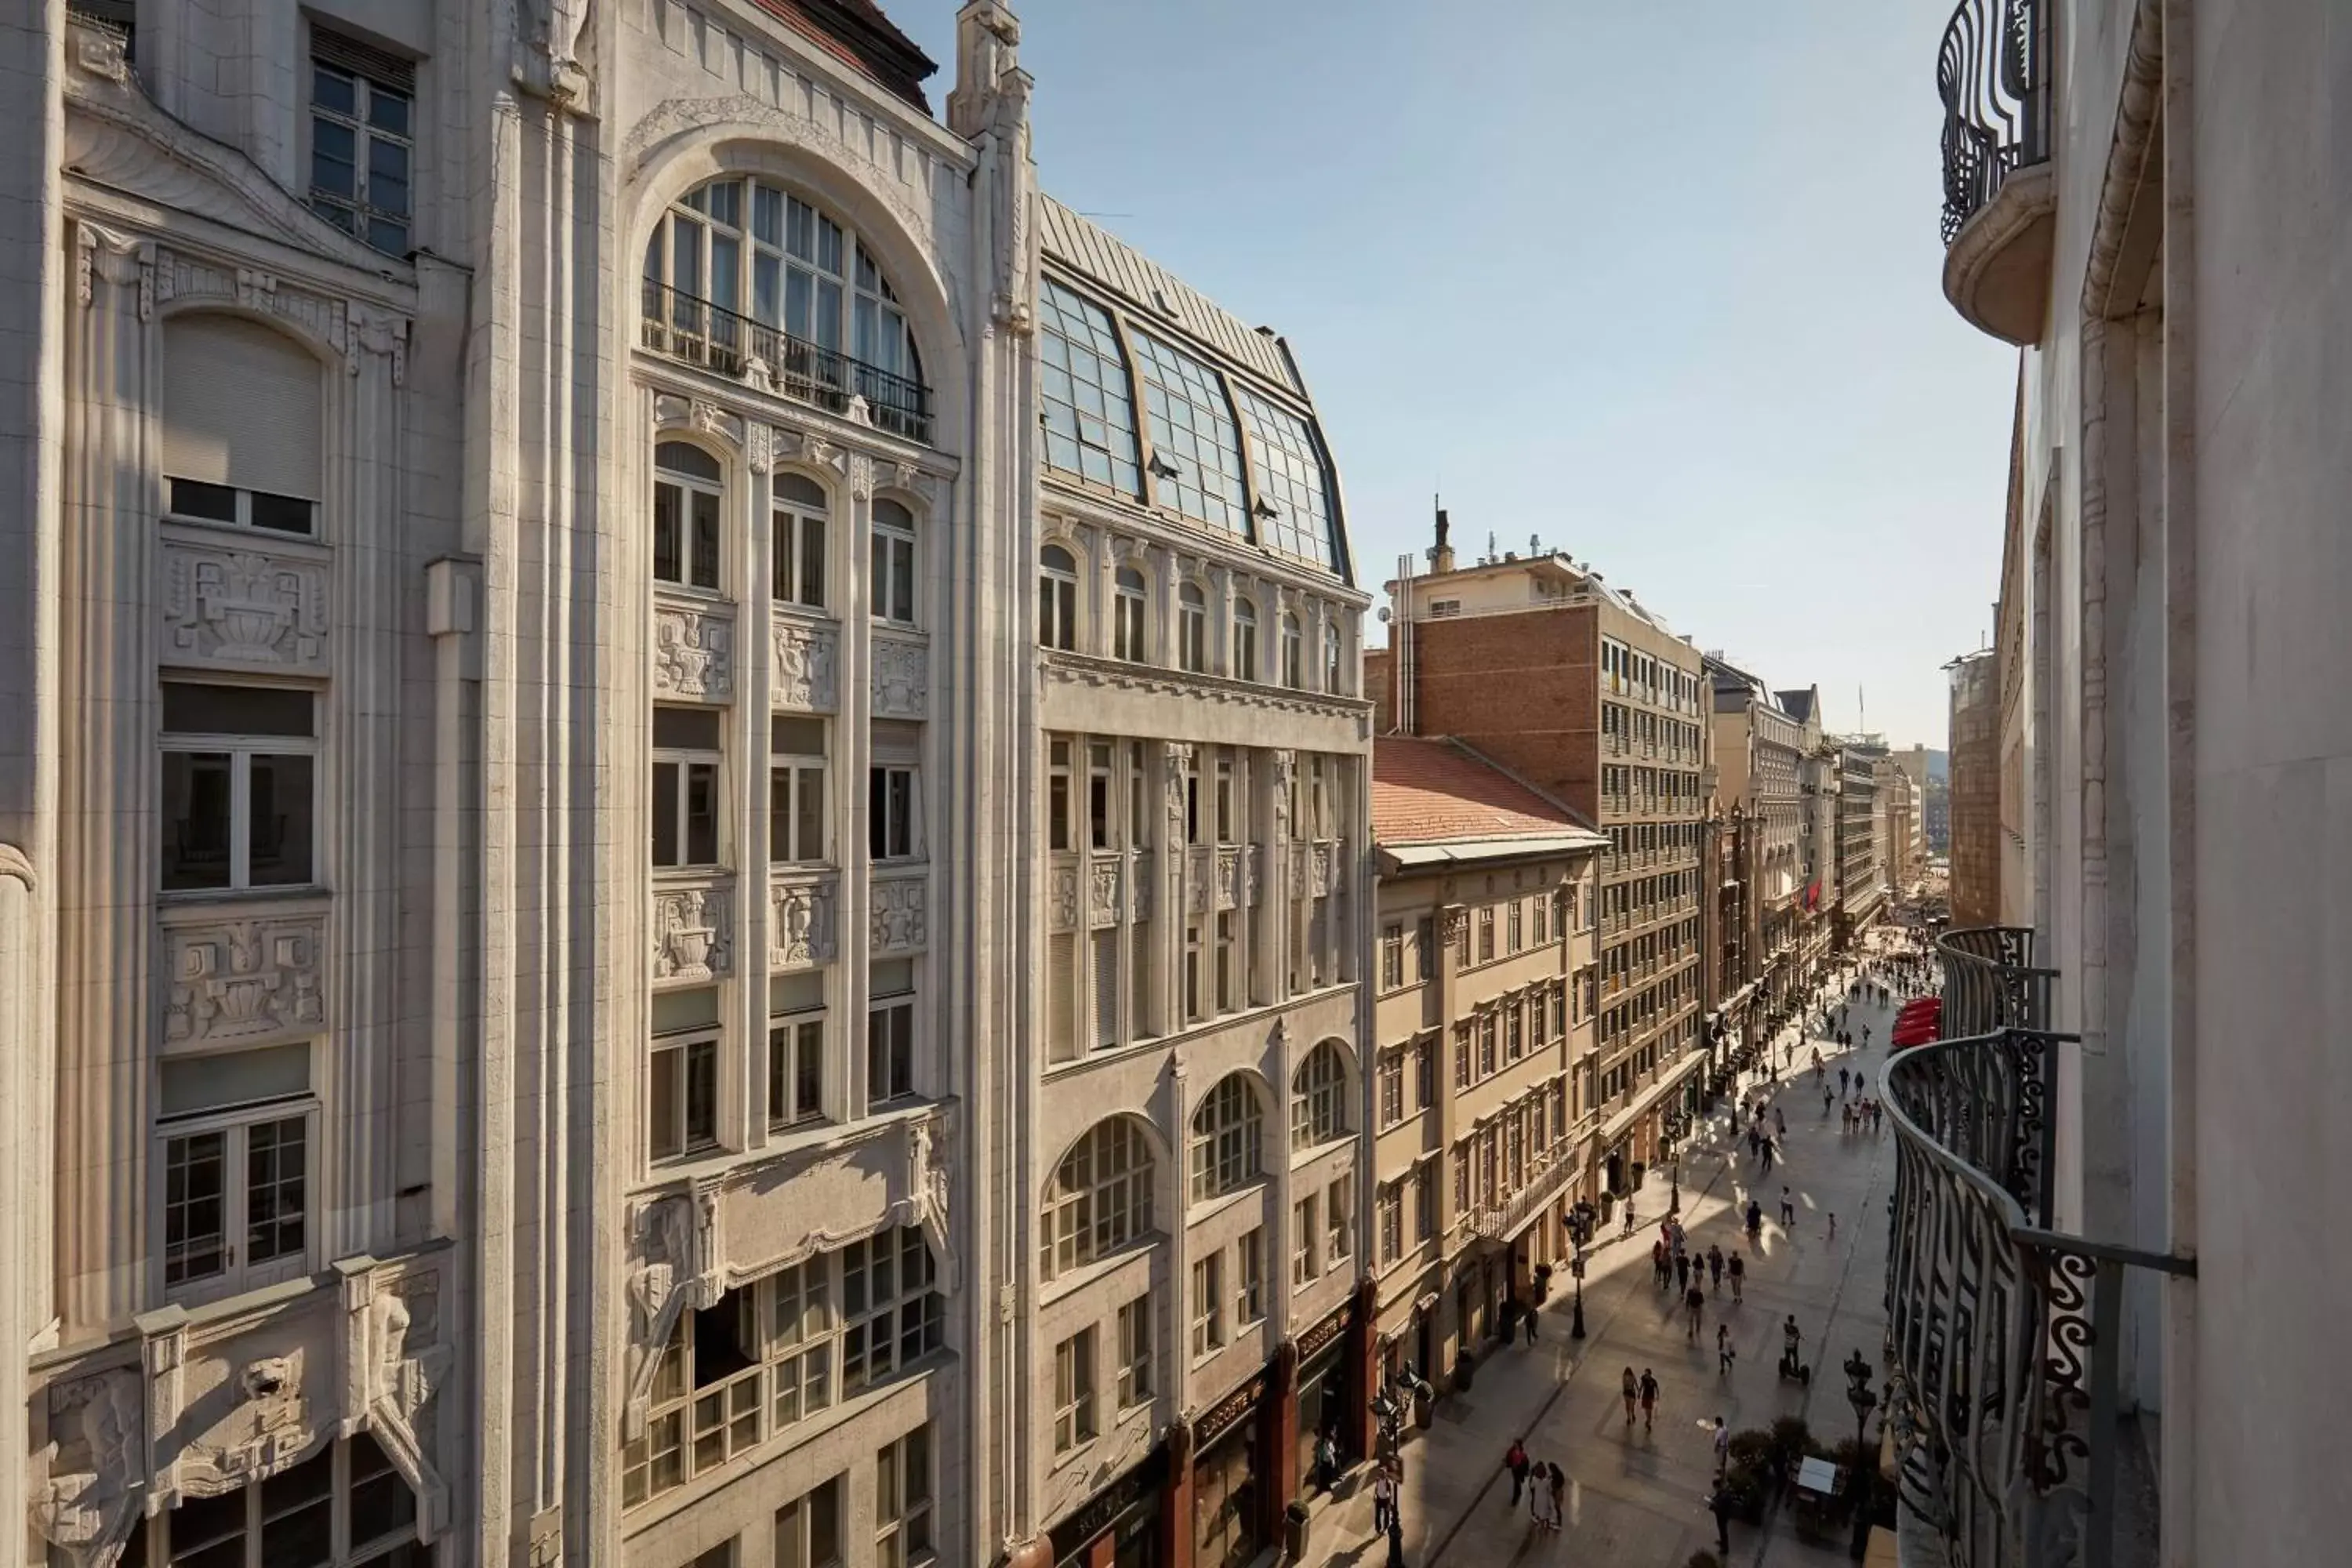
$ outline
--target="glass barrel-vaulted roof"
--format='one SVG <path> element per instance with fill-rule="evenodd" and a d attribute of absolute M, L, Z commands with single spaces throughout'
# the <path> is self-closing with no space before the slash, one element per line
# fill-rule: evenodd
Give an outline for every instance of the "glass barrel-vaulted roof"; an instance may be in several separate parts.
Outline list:
<path fill-rule="evenodd" d="M 1160 500 L 1182 515 L 1245 538 L 1249 529 L 1239 437 L 1220 374 L 1200 361 L 1150 334 L 1137 331 L 1133 338 L 1145 390 L 1148 424 L 1155 456 L 1174 468 L 1174 473 L 1155 472 L 1155 489 Z"/>
<path fill-rule="evenodd" d="M 1135 496 L 1141 495 L 1133 406 L 1129 380 L 1109 312 L 1053 280 L 1045 279 L 1041 285 L 1041 394 L 1047 462 L 1053 467 Z"/>
<path fill-rule="evenodd" d="M 1236 384 L 1236 396 L 1251 437 L 1255 484 L 1261 503 L 1272 506 L 1273 516 L 1259 512 L 1259 542 L 1281 553 L 1308 561 L 1330 570 L 1337 567 L 1326 472 L 1314 435 L 1303 418 L 1272 403 L 1246 386 Z"/>

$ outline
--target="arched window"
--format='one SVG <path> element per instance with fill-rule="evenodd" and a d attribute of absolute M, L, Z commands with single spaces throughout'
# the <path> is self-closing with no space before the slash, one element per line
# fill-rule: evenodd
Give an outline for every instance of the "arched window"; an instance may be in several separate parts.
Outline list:
<path fill-rule="evenodd" d="M 1041 1236 L 1041 1269 L 1046 1280 L 1102 1258 L 1152 1230 L 1153 1160 L 1147 1135 L 1136 1119 L 1120 1114 L 1097 1123 L 1080 1138 L 1060 1163 L 1047 1189 Z"/>
<path fill-rule="evenodd" d="M 1294 1074 L 1292 1088 L 1292 1148 L 1300 1151 L 1331 1142 L 1349 1131 L 1345 1111 L 1346 1068 L 1339 1047 L 1328 1040 L 1316 1046 Z"/>
<path fill-rule="evenodd" d="M 1114 658 L 1137 663 L 1146 658 L 1146 585 L 1142 574 L 1132 567 L 1121 566 L 1115 575 Z"/>
<path fill-rule="evenodd" d="M 645 345 L 727 374 L 740 374 L 756 359 L 783 395 L 844 413 L 852 395 L 864 397 L 877 426 L 913 439 L 929 439 L 929 417 L 917 351 L 902 309 L 876 257 L 855 233 L 803 199 L 766 181 L 730 177 L 712 181 L 682 196 L 655 226 L 645 258 Z"/>
<path fill-rule="evenodd" d="M 1245 596 L 1235 600 L 1234 617 L 1234 641 L 1232 672 L 1237 679 L 1255 682 L 1258 678 L 1258 620 L 1255 602 Z"/>
<path fill-rule="evenodd" d="M 1179 653 L 1181 668 L 1191 673 L 1205 673 L 1207 669 L 1206 633 L 1206 603 L 1203 592 L 1197 584 L 1187 582 L 1180 589 Z"/>
<path fill-rule="evenodd" d="M 1196 1203 L 1236 1191 L 1256 1179 L 1262 1172 L 1263 1118 L 1260 1099 L 1245 1073 L 1234 1072 L 1215 1083 L 1196 1110 L 1192 1124 L 1190 1198 Z"/>
<path fill-rule="evenodd" d="M 654 576 L 660 582 L 716 591 L 720 584 L 722 468 L 716 458 L 698 447 L 680 441 L 664 441 L 656 446 L 654 500 Z"/>
<path fill-rule="evenodd" d="M 917 576 L 917 522 L 909 510 L 899 502 L 884 497 L 872 503 L 871 573 L 872 618 L 905 626 L 915 626 L 918 616 Z"/>
<path fill-rule="evenodd" d="M 821 485 L 803 475 L 782 471 L 773 483 L 772 597 L 777 601 L 821 609 L 825 603 L 828 496 Z"/>
<path fill-rule="evenodd" d="M 1343 639 L 1337 624 L 1327 622 L 1324 630 L 1324 691 L 1332 694 L 1343 694 Z"/>
<path fill-rule="evenodd" d="M 1069 551 L 1058 544 L 1046 544 L 1040 551 L 1039 642 L 1044 647 L 1070 652 L 1076 648 L 1076 562 Z"/>
<path fill-rule="evenodd" d="M 1285 687 L 1296 689 L 1303 688 L 1303 635 L 1298 617 L 1294 614 L 1285 613 L 1281 625 L 1281 665 L 1282 683 Z"/>

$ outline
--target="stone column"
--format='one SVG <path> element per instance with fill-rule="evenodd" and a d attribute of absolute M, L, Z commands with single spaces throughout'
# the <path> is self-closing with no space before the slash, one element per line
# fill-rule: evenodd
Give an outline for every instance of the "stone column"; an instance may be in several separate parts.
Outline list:
<path fill-rule="evenodd" d="M 1255 1468 L 1265 1484 L 1260 1499 L 1262 1527 L 1266 1541 L 1278 1544 L 1283 1539 L 1286 1506 L 1299 1494 L 1300 1481 L 1297 1438 L 1298 1430 L 1297 1386 L 1298 1355 L 1297 1338 L 1286 1335 L 1277 1345 L 1267 1373 L 1258 1417 L 1261 1449 Z M 1283 1299 L 1287 1301 L 1289 1289 L 1286 1255 L 1280 1278 Z"/>
<path fill-rule="evenodd" d="M 1163 1487 L 1158 1526 L 1160 1549 L 1158 1559 L 1165 1568 L 1192 1568 L 1195 1542 L 1194 1436 L 1191 1422 L 1181 1417 L 1171 1424 L 1164 1439 L 1168 1456 L 1168 1476 Z"/>
<path fill-rule="evenodd" d="M 836 903 L 836 976 L 827 993 L 843 1024 L 834 1032 L 846 1099 L 844 1121 L 862 1119 L 867 1100 L 865 1045 L 870 983 L 869 921 L 872 863 L 868 849 L 868 780 L 872 753 L 872 461 L 862 455 L 848 454 L 839 468 L 845 479 L 835 514 L 845 513 L 840 658 L 836 673 L 836 725 L 833 752 L 839 773 L 840 877 Z M 926 767 L 921 775 L 920 806 L 929 824 L 933 768 Z M 920 541 L 919 551 L 941 549 L 937 519 L 925 520 L 930 536 Z M 939 606 L 924 598 L 916 608 L 926 626 L 935 622 Z M 804 437 L 803 456 L 821 462 L 821 438 Z"/>
<path fill-rule="evenodd" d="M 769 953 L 771 950 L 770 869 L 774 857 L 768 834 L 758 829 L 765 816 L 771 752 L 774 542 L 771 475 L 774 458 L 772 427 L 757 420 L 747 422 L 742 447 L 747 473 L 743 524 L 745 574 L 739 589 L 733 656 L 735 676 L 730 720 L 740 784 L 731 809 L 738 870 L 733 896 L 737 1025 L 745 1047 L 738 1056 L 740 1148 L 759 1149 L 767 1143 L 766 1091 Z"/>
<path fill-rule="evenodd" d="M 152 1050 L 158 805 L 156 642 L 152 610 L 160 497 L 159 342 L 152 315 L 152 245 L 79 223 L 75 238 L 78 289 L 68 310 L 64 552 L 63 700 L 59 727 L 58 1218 L 59 1309 L 68 1333 L 121 1321 L 147 1303 L 147 1143 L 152 1118 L 148 1065 Z"/>
<path fill-rule="evenodd" d="M 1153 912 L 1160 934 L 1151 950 L 1155 972 L 1151 996 L 1156 1034 L 1164 1037 L 1184 1027 L 1183 963 L 1186 930 L 1190 917 L 1186 896 L 1191 847 L 1185 829 L 1186 786 L 1193 753 L 1192 744 L 1166 742 L 1160 749 L 1164 799 L 1160 872 Z"/>
<path fill-rule="evenodd" d="M 1379 1286 L 1377 1278 L 1369 1274 L 1360 1279 L 1354 1294 L 1341 1356 L 1349 1394 L 1343 1404 L 1346 1444 L 1355 1454 L 1368 1458 L 1374 1455 L 1378 1426 L 1370 1405 L 1378 1385 L 1378 1346 Z"/>

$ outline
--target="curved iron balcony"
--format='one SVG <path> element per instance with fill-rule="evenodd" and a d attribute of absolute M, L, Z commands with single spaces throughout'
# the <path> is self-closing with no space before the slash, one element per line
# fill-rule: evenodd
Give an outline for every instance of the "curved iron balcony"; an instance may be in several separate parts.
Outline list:
<path fill-rule="evenodd" d="M 1937 90 L 1944 108 L 1942 236 L 1947 247 L 1944 291 L 1960 314 L 1979 329 L 2011 342 L 2031 343 L 2040 337 L 2048 291 L 2055 192 L 2050 175 L 2049 0 L 1959 0 L 1943 36 L 1937 68 Z"/>
<path fill-rule="evenodd" d="M 1897 1165 L 1888 1264 L 1889 1342 L 1895 1363 L 1887 1414 L 1898 1437 L 1905 1503 L 1945 1537 L 1954 1568 L 2105 1568 L 2113 1562 L 2116 1512 L 2117 1412 L 2124 1270 L 2134 1267 L 2193 1276 L 2193 1261 L 2065 1236 L 2053 1227 L 2053 1092 L 2063 1037 L 2020 1021 L 2044 1013 L 2051 973 L 2031 966 L 2032 933 L 2012 927 L 1953 932 L 1941 942 L 1947 971 L 1946 1019 L 1995 1016 L 1985 1032 L 1899 1051 L 1881 1070 L 1881 1088 L 1897 1132 Z"/>
<path fill-rule="evenodd" d="M 835 414 L 848 415 L 853 397 L 861 399 L 874 426 L 913 441 L 929 444 L 931 423 L 930 393 L 922 384 L 743 316 L 649 279 L 642 279 L 641 345 L 652 352 Z"/>

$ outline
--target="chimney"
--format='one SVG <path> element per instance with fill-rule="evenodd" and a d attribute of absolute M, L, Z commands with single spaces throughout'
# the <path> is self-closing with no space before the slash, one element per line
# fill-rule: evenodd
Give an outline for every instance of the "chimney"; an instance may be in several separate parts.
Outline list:
<path fill-rule="evenodd" d="M 1446 510 L 1441 506 L 1435 511 L 1434 545 L 1428 553 L 1433 573 L 1440 574 L 1448 574 L 1454 570 L 1454 555 L 1450 542 L 1450 525 Z"/>

